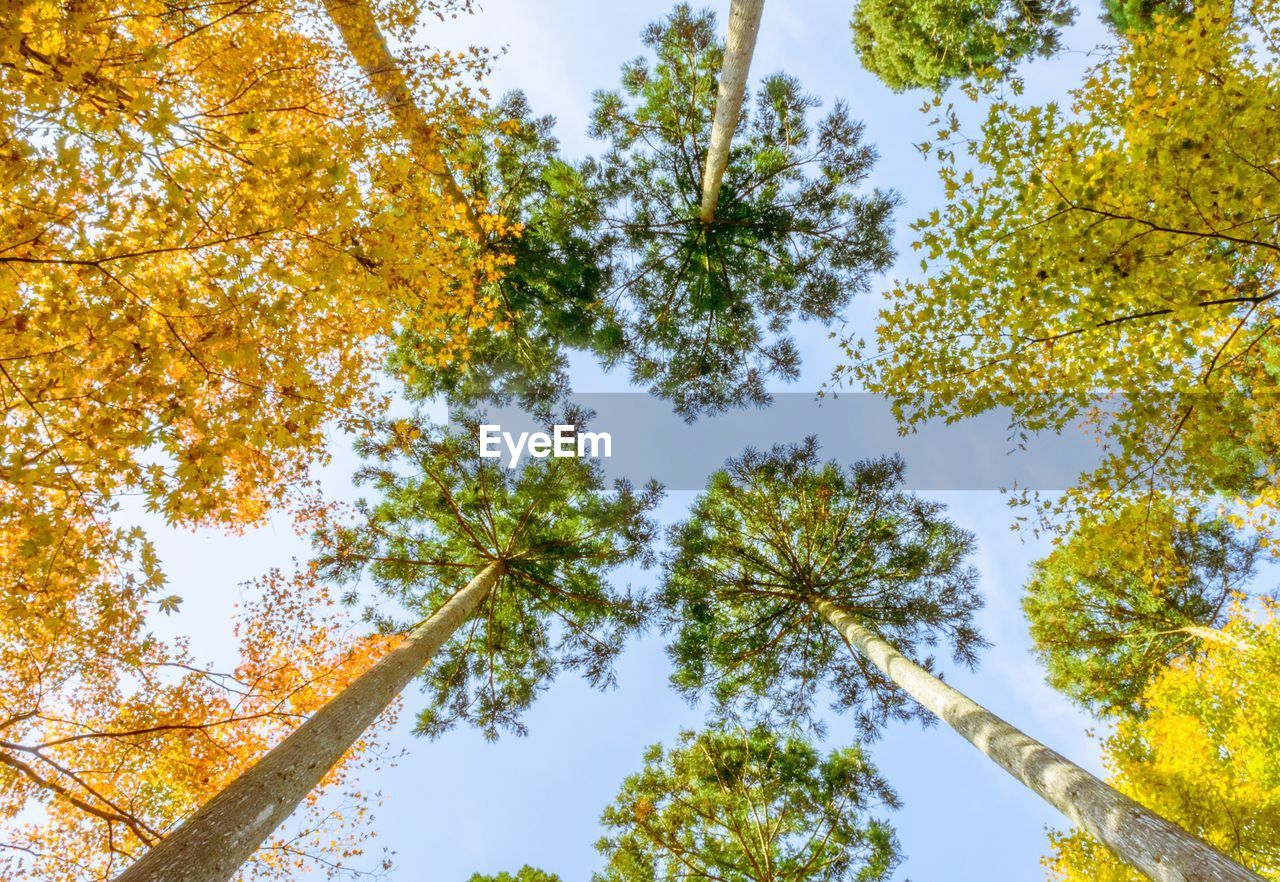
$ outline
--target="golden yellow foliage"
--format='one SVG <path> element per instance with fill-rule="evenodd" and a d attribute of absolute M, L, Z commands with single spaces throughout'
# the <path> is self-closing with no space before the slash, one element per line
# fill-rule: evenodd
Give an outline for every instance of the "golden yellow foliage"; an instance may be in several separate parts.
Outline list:
<path fill-rule="evenodd" d="M 1174 662 L 1148 688 L 1144 696 L 1147 717 L 1123 719 L 1104 745 L 1113 786 L 1216 846 L 1266 878 L 1280 881 L 1280 610 L 1270 604 L 1262 616 L 1254 618 L 1239 608 L 1221 632 L 1222 639 L 1205 642 L 1200 655 Z M 1051 878 L 1066 882 L 1142 882 L 1143 877 L 1128 869 L 1087 834 L 1051 833 L 1053 852 L 1045 861 Z"/>
<path fill-rule="evenodd" d="M 239 615 L 240 664 L 222 674 L 197 665 L 182 643 L 169 647 L 153 639 L 135 640 L 129 622 L 87 649 L 80 641 L 54 642 L 37 651 L 0 653 L 0 844 L 0 876 L 64 882 L 111 879 L 149 844 L 158 840 L 372 664 L 394 641 L 387 638 L 354 638 L 322 585 L 306 571 L 290 579 L 275 571 L 255 585 L 252 598 Z M 361 854 L 371 800 L 356 787 L 351 774 L 380 735 L 375 731 L 358 744 L 310 797 L 303 816 L 258 853 L 251 871 L 286 880 L 301 868 L 349 864 Z"/>
<path fill-rule="evenodd" d="M 484 249 L 483 237 L 507 231 L 502 221 L 449 186 L 441 144 L 466 137 L 481 110 L 473 82 L 486 73 L 487 55 L 410 49 L 396 59 L 403 100 L 413 100 L 417 131 L 372 86 L 357 54 L 317 6 L 293 0 L 210 2 L 0 0 L 0 814 L 10 863 L 22 860 L 39 879 L 105 879 L 216 791 L 375 657 L 383 647 L 331 637 L 327 601 L 313 581 L 270 578 L 242 636 L 243 665 L 221 676 L 199 669 L 181 642 L 166 646 L 146 633 L 146 615 L 174 603 L 154 596 L 164 579 L 147 536 L 112 520 L 121 497 L 135 495 L 171 523 L 241 529 L 296 493 L 335 427 L 358 430 L 381 412 L 376 376 L 391 340 L 410 330 L 442 361 L 465 359 L 470 332 L 497 322 L 487 287 L 505 263 Z M 320 814 L 306 836 L 264 851 L 260 861 L 283 872 L 310 854 L 332 862 L 350 854 L 352 822 Z M 403 42 L 423 11 L 440 14 L 466 5 L 460 0 L 390 0 L 374 10 Z"/>
<path fill-rule="evenodd" d="M 124 3 L 6 0 L 0 13 L 0 403 L 0 469 L 0 591 L 47 592 L 72 561 L 100 560 L 120 543 L 103 519 L 121 493 L 140 494 L 170 522 L 242 525 L 258 520 L 321 454 L 327 427 L 363 421 L 378 404 L 373 377 L 392 333 L 411 327 L 445 359 L 464 358 L 468 331 L 492 321 L 495 307 L 481 288 L 501 267 L 478 249 L 475 208 L 441 192 L 439 154 L 426 155 L 383 106 L 339 36 L 302 2 L 170 4 L 147 0 Z M 400 60 L 422 124 L 457 134 L 470 126 L 478 106 L 467 83 L 485 70 L 485 57 L 423 51 Z M 410 24 L 419 5 L 392 3 L 388 18 Z M 481 227 L 502 228 L 480 210 Z"/>

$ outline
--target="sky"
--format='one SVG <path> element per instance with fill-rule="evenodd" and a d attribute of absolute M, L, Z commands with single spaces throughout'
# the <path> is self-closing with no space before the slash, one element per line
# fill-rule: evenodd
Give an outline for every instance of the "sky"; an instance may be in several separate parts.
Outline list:
<path fill-rule="evenodd" d="M 385 798 L 377 813 L 375 848 L 395 851 L 392 880 L 463 882 L 474 872 L 513 871 L 526 862 L 559 874 L 566 882 L 586 882 L 601 863 L 592 846 L 600 834 L 598 818 L 626 775 L 638 769 L 644 747 L 701 724 L 704 709 L 688 706 L 667 687 L 668 667 L 661 634 L 650 634 L 628 645 L 618 665 L 618 688 L 602 693 L 569 676 L 553 684 L 527 715 L 528 735 L 488 743 L 474 730 L 458 729 L 433 742 L 411 736 L 408 723 L 423 699 L 412 686 L 387 752 L 404 754 L 394 765 L 366 773 L 360 784 Z M 895 879 L 919 882 L 1026 882 L 1041 879 L 1046 826 L 1065 823 L 1051 809 L 947 728 L 894 724 L 869 749 L 904 804 L 892 818 L 906 858 Z M 515 87 L 526 91 L 535 114 L 554 114 L 563 152 L 574 160 L 602 150 L 585 135 L 593 90 L 616 86 L 620 65 L 641 52 L 640 30 L 672 8 L 663 0 L 602 3 L 585 0 L 485 0 L 475 17 L 429 26 L 422 37 L 435 45 L 507 47 L 488 83 L 495 95 Z M 852 304 L 846 316 L 850 333 L 868 336 L 881 293 L 913 270 L 909 222 L 943 202 L 935 170 L 912 145 L 929 138 L 924 93 L 893 94 L 858 66 L 849 37 L 849 0 L 768 0 L 752 69 L 752 80 L 785 69 L 826 102 L 844 99 L 881 153 L 870 184 L 896 190 L 904 199 L 897 215 L 898 264 Z M 930 493 L 948 505 L 950 517 L 975 533 L 986 605 L 978 622 L 991 645 L 975 674 L 944 667 L 951 682 L 1014 724 L 1097 773 L 1100 769 L 1090 721 L 1047 687 L 1030 649 L 1018 601 L 1031 563 L 1047 551 L 1045 542 L 1011 530 L 1016 514 L 996 490 Z M 135 510 L 121 516 L 144 525 L 155 539 L 173 591 L 185 599 L 180 613 L 159 622 L 161 633 L 190 635 L 195 656 L 217 663 L 230 659 L 232 610 L 245 581 L 309 553 L 282 515 L 246 535 L 174 531 Z M 1028 101 L 1061 100 L 1096 57 L 1089 52 L 1108 38 L 1089 0 L 1065 39 L 1066 53 L 1024 67 Z M 803 376 L 786 391 L 816 393 L 841 358 L 825 327 L 794 326 L 804 360 Z M 624 374 L 605 375 L 587 359 L 575 359 L 571 377 L 578 392 L 627 391 Z M 321 472 L 327 493 L 350 499 L 355 458 L 339 438 L 333 462 Z M 671 493 L 659 514 L 666 524 L 682 518 L 694 495 L 684 490 Z M 828 714 L 827 750 L 856 738 L 850 721 Z M 636 584 L 656 578 L 654 573 L 619 573 Z M 729 0 L 711 3 L 724 25 Z"/>

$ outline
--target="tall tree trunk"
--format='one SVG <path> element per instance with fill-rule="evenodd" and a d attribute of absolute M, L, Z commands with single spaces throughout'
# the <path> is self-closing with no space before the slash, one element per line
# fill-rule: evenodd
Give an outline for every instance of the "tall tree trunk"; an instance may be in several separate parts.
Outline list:
<path fill-rule="evenodd" d="M 481 604 L 502 572 L 502 565 L 496 561 L 486 567 L 393 650 L 305 722 L 118 877 L 117 882 L 226 882 L 301 802 L 447 640 Z"/>
<path fill-rule="evenodd" d="M 1262 877 L 1245 868 L 1206 843 L 1125 796 L 1054 751 L 1015 728 L 902 655 L 892 645 L 858 622 L 853 614 L 828 600 L 816 601 L 815 608 L 842 634 L 846 641 L 924 707 L 936 714 L 987 756 L 1112 850 L 1116 855 L 1157 882 L 1262 882 Z"/>
<path fill-rule="evenodd" d="M 727 167 L 730 146 L 738 120 L 744 96 L 750 65 L 758 35 L 764 0 L 732 0 L 729 16 L 726 49 L 720 74 L 714 119 L 703 176 L 700 218 L 704 226 L 713 223 L 724 174 Z"/>
<path fill-rule="evenodd" d="M 387 43 L 367 0 L 324 0 L 325 8 L 347 47 L 368 78 L 373 90 L 386 107 L 418 155 L 419 160 L 425 162 L 439 182 L 444 196 L 463 210 L 472 233 L 482 240 L 484 235 L 473 206 L 451 173 L 440 152 L 440 144 L 436 133 L 415 101 L 402 70 L 388 49 Z"/>

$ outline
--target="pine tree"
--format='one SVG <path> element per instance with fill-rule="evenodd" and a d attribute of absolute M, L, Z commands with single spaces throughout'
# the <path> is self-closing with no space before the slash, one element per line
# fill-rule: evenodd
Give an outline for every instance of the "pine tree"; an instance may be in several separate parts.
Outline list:
<path fill-rule="evenodd" d="M 617 565 L 647 561 L 653 526 L 647 515 L 661 497 L 655 484 L 638 492 L 621 481 L 608 491 L 598 465 L 586 458 L 533 458 L 525 469 L 511 470 L 477 456 L 477 432 L 426 431 L 411 422 L 399 421 L 380 439 L 363 442 L 361 453 L 373 461 L 359 476 L 380 491 L 380 502 L 361 506 L 362 523 L 322 534 L 322 571 L 340 580 L 364 572 L 403 606 L 424 616 L 422 623 L 402 626 L 383 616 L 378 621 L 385 629 L 406 634 L 399 644 L 124 873 L 117 882 L 166 882 L 178 877 L 196 882 L 226 882 L 279 823 L 289 816 L 328 770 L 417 674 L 423 673 L 432 704 L 419 716 L 418 732 L 434 736 L 460 719 L 474 720 L 490 738 L 502 727 L 522 731 L 519 715 L 561 670 L 577 669 L 597 686 L 612 683 L 612 663 L 628 634 L 644 625 L 649 608 L 642 598 L 612 589 L 605 575 Z"/>
<path fill-rule="evenodd" d="M 717 38 L 714 15 L 682 5 L 646 30 L 643 39 L 654 59 L 638 58 L 624 66 L 621 91 L 597 92 L 590 134 L 609 143 L 608 153 L 587 167 L 588 180 L 602 195 L 606 215 L 603 225 L 615 268 L 612 293 L 622 326 L 622 350 L 634 380 L 672 403 L 684 417 L 769 401 L 765 380 L 796 378 L 800 354 L 786 332 L 792 318 L 833 322 L 849 299 L 891 262 L 889 218 L 897 197 L 886 192 L 862 190 L 876 155 L 862 140 L 862 127 L 840 103 L 823 119 L 814 119 L 817 103 L 792 76 L 773 74 L 746 100 L 728 156 L 712 223 L 702 220 L 702 197 L 724 51 Z"/>
<path fill-rule="evenodd" d="M 921 648 L 946 643 L 958 662 L 973 665 L 981 641 L 972 619 L 979 604 L 975 572 L 964 563 L 973 538 L 941 515 L 941 507 L 903 491 L 903 462 L 893 457 L 859 463 L 848 469 L 820 461 L 812 438 L 806 444 L 745 453 L 712 477 L 687 520 L 674 528 L 663 598 L 676 634 L 671 646 L 675 686 L 692 697 L 708 691 L 719 707 L 738 707 L 795 724 L 809 723 L 817 690 L 825 686 L 835 696 L 837 709 L 851 711 L 867 735 L 889 718 L 940 718 L 992 760 L 1154 880 L 1258 880 L 1257 876 L 1171 823 L 1134 802 L 945 683 L 932 670 L 932 659 L 913 660 Z"/>

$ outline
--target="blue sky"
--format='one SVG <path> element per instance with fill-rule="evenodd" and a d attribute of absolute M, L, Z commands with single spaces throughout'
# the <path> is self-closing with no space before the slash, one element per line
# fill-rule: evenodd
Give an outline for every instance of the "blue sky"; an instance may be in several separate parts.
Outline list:
<path fill-rule="evenodd" d="M 701 710 L 688 707 L 666 687 L 668 668 L 659 634 L 629 645 L 618 667 L 620 688 L 601 694 L 570 677 L 553 684 L 528 715 L 529 736 L 487 743 L 473 730 L 457 730 L 432 743 L 408 735 L 408 722 L 422 698 L 412 690 L 390 746 L 406 753 L 394 766 L 369 773 L 361 783 L 386 798 L 377 815 L 378 845 L 396 851 L 394 879 L 462 882 L 474 871 L 494 872 L 530 863 L 558 873 L 568 882 L 584 882 L 600 864 L 592 846 L 599 834 L 596 820 L 624 777 L 638 767 L 643 748 L 700 722 Z M 1019 882 L 1043 878 L 1044 827 L 1060 821 L 1053 811 L 948 729 L 894 725 L 870 749 L 905 805 L 894 819 L 907 860 L 896 878 L 927 882 Z M 553 113 L 564 152 L 575 159 L 600 150 L 585 134 L 592 91 L 615 85 L 621 63 L 639 53 L 641 28 L 671 9 L 665 0 L 603 4 L 586 0 L 487 0 L 473 19 L 428 26 L 423 37 L 438 45 L 508 47 L 489 84 L 495 95 L 513 87 L 524 89 L 536 114 Z M 827 0 L 770 0 L 765 10 L 752 79 L 784 69 L 825 100 L 845 99 L 881 153 L 872 184 L 897 190 L 905 199 L 897 221 L 898 266 L 848 310 L 851 328 L 868 336 L 881 290 L 913 269 L 908 222 L 942 203 L 934 170 L 912 145 L 929 138 L 922 94 L 894 95 L 858 67 L 849 38 L 850 3 Z M 993 646 L 976 674 L 949 670 L 951 681 L 1007 719 L 1096 772 L 1097 744 L 1086 734 L 1091 722 L 1046 687 L 1031 655 L 1017 600 L 1030 563 L 1047 550 L 1044 544 L 1010 531 L 1014 516 L 997 491 L 931 494 L 949 505 L 951 517 L 976 533 L 987 606 L 979 621 Z M 189 633 L 196 656 L 219 662 L 229 659 L 232 608 L 242 582 L 308 553 L 282 516 L 243 537 L 173 531 L 132 511 L 156 539 L 173 590 L 186 600 L 180 614 L 158 623 L 165 633 Z M 1061 99 L 1091 61 L 1088 51 L 1108 38 L 1089 0 L 1066 40 L 1069 52 L 1026 67 L 1029 100 Z M 796 328 L 804 359 L 803 377 L 788 391 L 816 391 L 839 361 L 840 352 L 822 327 Z M 603 374 L 585 359 L 572 370 L 577 392 L 626 390 L 625 376 Z M 328 492 L 348 498 L 354 459 L 340 439 L 333 463 L 323 473 Z M 672 493 L 660 514 L 668 523 L 682 516 L 693 494 Z M 854 734 L 847 720 L 829 718 L 828 746 L 847 744 Z M 724 22 L 729 0 L 710 4 Z"/>

